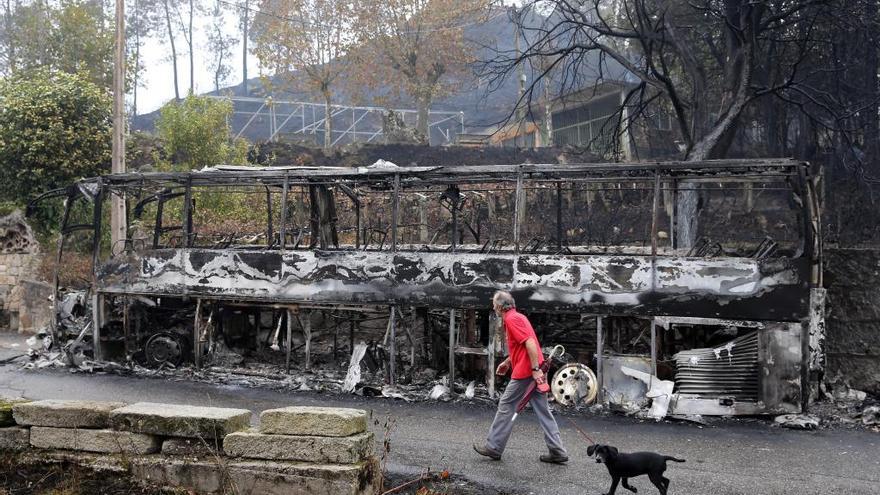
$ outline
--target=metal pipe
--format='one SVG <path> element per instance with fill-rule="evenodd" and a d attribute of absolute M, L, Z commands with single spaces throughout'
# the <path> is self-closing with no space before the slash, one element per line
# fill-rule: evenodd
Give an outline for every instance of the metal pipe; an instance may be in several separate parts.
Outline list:
<path fill-rule="evenodd" d="M 517 173 L 514 208 L 514 221 L 513 230 L 515 253 L 518 255 L 520 251 L 520 220 L 521 198 L 523 192 L 522 169 L 518 168 Z"/>
<path fill-rule="evenodd" d="M 457 251 L 458 237 L 458 201 L 452 201 L 452 222 L 451 245 L 451 250 L 453 253 Z"/>
<path fill-rule="evenodd" d="M 657 375 L 657 342 L 656 325 L 656 321 L 653 317 L 650 324 L 651 340 L 651 365 L 652 375 L 655 376 Z"/>
<path fill-rule="evenodd" d="M 652 215 L 651 238 L 651 254 L 652 258 L 655 258 L 657 254 L 657 238 L 659 206 L 660 186 L 660 176 L 659 172 L 655 175 L 655 179 L 653 195 Z"/>
<path fill-rule="evenodd" d="M 92 316 L 93 322 L 92 326 L 93 348 L 94 358 L 97 362 L 103 360 L 103 350 L 101 342 L 101 329 L 103 325 L 103 312 L 101 307 L 103 304 L 103 296 L 95 292 L 92 296 Z"/>
<path fill-rule="evenodd" d="M 311 351 L 311 341 L 312 337 L 311 328 L 311 313 L 306 311 L 305 316 L 305 320 L 301 319 L 299 320 L 303 330 L 305 351 L 305 369 L 310 371 Z"/>
<path fill-rule="evenodd" d="M 184 247 L 191 247 L 192 225 L 192 176 L 188 174 L 185 188 L 184 199 L 183 231 L 184 237 Z"/>
<path fill-rule="evenodd" d="M 392 220 L 391 231 L 392 237 L 391 241 L 392 252 L 397 252 L 398 232 L 400 192 L 400 175 L 395 173 L 393 184 L 392 207 Z"/>
<path fill-rule="evenodd" d="M 164 202 L 164 197 L 161 193 L 157 199 L 157 207 L 155 223 L 153 237 L 153 249 L 158 249 L 163 223 Z"/>
<path fill-rule="evenodd" d="M 362 222 L 361 205 L 359 201 L 355 203 L 356 219 L 356 240 L 355 238 L 356 245 L 356 249 L 360 249 L 361 239 Z"/>
<path fill-rule="evenodd" d="M 676 230 L 675 225 L 676 207 L 677 201 L 676 201 L 678 185 L 677 180 L 673 179 L 670 186 L 671 193 L 670 200 L 671 207 L 669 209 L 669 242 L 670 248 L 675 249 L 675 232 Z"/>
<path fill-rule="evenodd" d="M 597 392 L 597 403 L 601 403 L 604 402 L 604 383 L 603 364 L 604 342 L 603 316 L 597 316 L 597 332 L 596 371 L 598 391 Z"/>
<path fill-rule="evenodd" d="M 127 363 L 131 361 L 132 349 L 133 348 L 131 340 L 130 329 L 131 322 L 130 315 L 131 298 L 124 295 L 123 312 L 123 318 L 124 350 Z"/>
<path fill-rule="evenodd" d="M 449 309 L 449 347 L 448 351 L 449 367 L 449 371 L 448 375 L 449 381 L 448 385 L 451 392 L 454 391 L 455 371 L 455 309 Z"/>
<path fill-rule="evenodd" d="M 556 210 L 557 216 L 556 220 L 557 234 L 557 250 L 561 251 L 563 243 L 563 233 L 564 231 L 562 223 L 562 193 L 561 182 L 556 182 Z"/>
<path fill-rule="evenodd" d="M 389 360 L 390 360 L 389 373 L 389 384 L 393 386 L 396 385 L 396 309 L 393 304 L 390 308 L 390 319 L 389 323 L 390 329 Z"/>
<path fill-rule="evenodd" d="M 285 174 L 282 193 L 282 198 L 280 226 L 280 249 L 283 253 L 286 248 L 287 222 L 289 211 L 288 199 L 289 193 L 289 175 Z"/>
<path fill-rule="evenodd" d="M 285 371 L 288 375 L 290 372 L 291 353 L 292 347 L 292 329 L 293 313 L 289 308 L 286 309 L 287 325 L 285 352 Z"/>
<path fill-rule="evenodd" d="M 97 277 L 98 263 L 100 255 L 100 244 L 102 232 L 102 210 L 104 194 L 104 190 L 100 178 L 97 183 L 98 187 L 94 200 L 92 225 L 93 229 L 92 264 L 93 280 L 97 281 Z"/>
<path fill-rule="evenodd" d="M 201 342 L 200 327 L 201 299 L 197 299 L 197 303 L 195 312 L 193 334 L 193 346 L 194 364 L 196 369 L 199 369 L 201 365 L 201 349 L 200 340 Z"/>
<path fill-rule="evenodd" d="M 271 195 L 271 191 L 267 185 L 265 189 L 266 194 L 267 214 L 267 247 L 271 247 L 274 234 L 273 217 L 273 209 Z"/>

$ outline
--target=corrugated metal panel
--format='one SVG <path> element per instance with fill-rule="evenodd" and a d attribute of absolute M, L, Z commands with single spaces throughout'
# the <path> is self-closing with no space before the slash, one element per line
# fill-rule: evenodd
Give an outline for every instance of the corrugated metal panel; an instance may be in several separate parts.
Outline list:
<path fill-rule="evenodd" d="M 677 369 L 675 379 L 676 388 L 679 393 L 699 395 L 704 398 L 731 397 L 743 401 L 758 401 L 758 343 L 757 332 L 752 332 L 735 339 L 720 347 L 687 350 L 677 353 L 674 357 Z"/>

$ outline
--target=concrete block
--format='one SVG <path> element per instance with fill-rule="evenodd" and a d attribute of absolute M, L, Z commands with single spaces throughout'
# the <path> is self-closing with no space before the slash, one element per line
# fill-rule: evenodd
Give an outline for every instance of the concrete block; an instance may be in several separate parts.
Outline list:
<path fill-rule="evenodd" d="M 344 464 L 361 462 L 372 454 L 373 434 L 368 432 L 346 437 L 294 436 L 261 434 L 253 431 L 233 433 L 224 438 L 224 451 L 228 456 L 270 460 Z"/>
<path fill-rule="evenodd" d="M 18 451 L 27 449 L 29 446 L 29 429 L 17 427 L 7 427 L 5 428 L 0 428 L 0 452 L 5 451 Z"/>
<path fill-rule="evenodd" d="M 263 461 L 242 461 L 226 460 L 222 465 L 209 459 L 193 461 L 187 459 L 136 458 L 131 461 L 131 472 L 140 479 L 154 483 L 184 488 L 199 493 L 258 493 L 262 495 L 371 495 L 379 493 L 380 473 L 378 461 L 374 458 L 352 465 L 315 464 Z"/>
<path fill-rule="evenodd" d="M 160 446 L 159 438 L 153 436 L 105 429 L 98 430 L 89 429 L 56 428 L 36 426 L 31 428 L 30 437 L 30 443 L 34 448 L 74 450 L 99 453 L 112 453 L 145 454 L 157 452 Z"/>
<path fill-rule="evenodd" d="M 0 398 L 0 427 L 12 426 L 16 425 L 13 415 L 12 409 L 15 404 L 22 404 L 30 401 L 22 399 L 12 399 Z"/>
<path fill-rule="evenodd" d="M 191 456 L 197 456 L 197 457 L 218 455 L 222 453 L 222 445 L 218 442 L 192 438 L 183 438 L 178 437 L 174 438 L 168 438 L 163 441 L 161 452 L 166 455 Z"/>
<path fill-rule="evenodd" d="M 250 410 L 151 403 L 142 402 L 130 405 L 113 411 L 110 416 L 111 427 L 118 430 L 157 435 L 193 438 L 202 438 L 208 441 L 221 439 L 230 433 L 243 430 L 249 427 L 251 415 Z"/>
<path fill-rule="evenodd" d="M 266 410 L 261 413 L 259 431 L 265 434 L 321 436 L 344 437 L 364 432 L 367 428 L 367 414 L 364 410 L 341 408 L 315 407 L 287 407 L 285 408 Z"/>
<path fill-rule="evenodd" d="M 126 404 L 118 402 L 81 401 L 76 400 L 44 400 L 21 404 L 13 405 L 13 415 L 16 422 L 20 425 L 58 427 L 56 428 L 106 428 L 109 424 L 109 415 L 112 410 L 117 409 Z"/>

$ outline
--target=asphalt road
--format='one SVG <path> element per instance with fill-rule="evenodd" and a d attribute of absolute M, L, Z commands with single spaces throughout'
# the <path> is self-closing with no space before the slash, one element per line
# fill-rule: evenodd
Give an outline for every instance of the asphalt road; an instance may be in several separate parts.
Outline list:
<path fill-rule="evenodd" d="M 484 438 L 495 411 L 487 406 L 447 403 L 407 403 L 391 399 L 249 389 L 199 383 L 106 375 L 73 374 L 62 370 L 24 371 L 16 364 L 0 365 L 0 396 L 36 398 L 144 401 L 246 408 L 254 411 L 254 422 L 261 410 L 290 405 L 318 405 L 360 408 L 370 410 L 376 423 L 371 427 L 380 441 L 384 433 L 381 424 L 390 415 L 396 424 L 391 431 L 391 450 L 387 466 L 394 473 L 416 474 L 425 469 L 448 469 L 453 473 L 512 494 L 603 494 L 611 482 L 605 468 L 586 456 L 587 444 L 567 419 L 559 419 L 563 438 L 572 459 L 566 466 L 549 466 L 536 459 L 544 450 L 541 433 L 530 410 L 518 418 L 513 435 L 501 462 L 478 457 L 471 449 L 472 441 Z M 804 432 L 781 429 L 760 421 L 720 421 L 706 428 L 691 424 L 642 422 L 630 418 L 581 415 L 568 417 L 599 442 L 617 446 L 622 451 L 650 450 L 687 459 L 685 464 L 670 463 L 666 475 L 671 481 L 669 494 L 880 494 L 880 434 L 853 430 L 824 430 Z M 24 350 L 22 339 L 7 335 L 0 337 L 0 360 Z M 630 482 L 644 494 L 657 492 L 644 476 Z"/>

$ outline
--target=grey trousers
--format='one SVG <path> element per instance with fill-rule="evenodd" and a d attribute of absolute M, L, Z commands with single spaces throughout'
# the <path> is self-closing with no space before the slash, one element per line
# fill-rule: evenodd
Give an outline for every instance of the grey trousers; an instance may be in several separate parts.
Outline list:
<path fill-rule="evenodd" d="M 504 451 L 513 428 L 513 418 L 516 408 L 533 379 L 528 378 L 519 380 L 511 380 L 507 386 L 499 401 L 498 408 L 487 439 L 487 447 L 499 453 Z M 546 395 L 534 390 L 530 399 L 530 403 L 538 419 L 544 435 L 544 440 L 550 452 L 568 455 L 562 443 L 558 426 L 549 408 Z"/>

